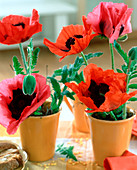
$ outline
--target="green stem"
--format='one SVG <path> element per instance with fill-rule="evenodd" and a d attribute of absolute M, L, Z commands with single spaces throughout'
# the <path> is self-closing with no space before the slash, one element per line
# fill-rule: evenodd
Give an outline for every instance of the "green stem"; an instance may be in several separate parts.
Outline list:
<path fill-rule="evenodd" d="M 87 67 L 88 63 L 83 52 L 81 52 L 81 56 L 82 56 L 84 61 Z"/>
<path fill-rule="evenodd" d="M 109 43 L 111 55 L 112 68 L 114 71 L 114 54 L 113 47 L 112 43 Z"/>
<path fill-rule="evenodd" d="M 114 111 L 111 111 L 109 112 L 111 117 L 116 121 L 117 121 L 117 119 L 113 112 Z"/>
<path fill-rule="evenodd" d="M 22 44 L 20 42 L 19 47 L 20 50 L 22 59 L 26 72 L 27 73 L 28 72 L 26 60 L 24 50 Z"/>
<path fill-rule="evenodd" d="M 30 59 L 29 62 L 29 73 L 31 76 L 31 71 L 32 59 L 32 48 L 30 48 L 29 59 Z"/>
<path fill-rule="evenodd" d="M 129 74 L 131 63 L 131 59 L 129 59 L 128 69 L 127 73 L 126 82 L 126 94 L 128 92 L 129 78 Z M 126 104 L 128 103 L 124 103 L 124 108 L 122 116 L 123 119 L 126 119 L 127 115 L 127 111 Z"/>

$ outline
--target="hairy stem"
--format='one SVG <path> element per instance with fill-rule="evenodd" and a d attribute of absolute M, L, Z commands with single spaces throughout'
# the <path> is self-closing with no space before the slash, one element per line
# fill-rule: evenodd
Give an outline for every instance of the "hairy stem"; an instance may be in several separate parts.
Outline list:
<path fill-rule="evenodd" d="M 31 71 L 32 59 L 32 48 L 30 48 L 29 57 L 29 73 L 31 76 Z"/>
<path fill-rule="evenodd" d="M 82 56 L 84 61 L 87 67 L 88 63 L 83 52 L 81 52 L 81 56 Z"/>
<path fill-rule="evenodd" d="M 111 56 L 112 68 L 114 71 L 114 54 L 113 47 L 112 43 L 109 43 Z"/>
<path fill-rule="evenodd" d="M 23 47 L 21 43 L 20 42 L 19 47 L 22 59 L 26 72 L 27 74 L 28 71 L 27 66 L 26 59 Z"/>
<path fill-rule="evenodd" d="M 126 94 L 128 92 L 129 78 L 129 74 L 131 63 L 131 58 L 129 58 L 128 71 L 127 71 L 126 84 Z M 126 119 L 127 115 L 127 111 L 126 106 L 127 103 L 124 103 L 124 108 L 122 116 L 123 119 Z"/>

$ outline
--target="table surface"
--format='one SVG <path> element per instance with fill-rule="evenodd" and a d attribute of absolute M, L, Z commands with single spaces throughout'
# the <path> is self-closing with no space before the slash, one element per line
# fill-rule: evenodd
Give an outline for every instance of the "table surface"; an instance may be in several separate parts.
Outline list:
<path fill-rule="evenodd" d="M 76 169 L 85 170 L 92 170 L 90 169 L 99 170 L 103 170 L 103 168 L 96 165 L 93 160 L 93 156 L 91 138 L 86 134 L 82 133 L 76 134 L 76 138 L 71 138 L 71 136 L 70 132 L 72 131 L 71 126 L 72 128 L 72 122 L 70 121 L 60 121 L 60 124 L 58 132 L 58 136 L 56 141 L 56 145 L 64 143 L 65 146 L 74 146 L 74 153 L 78 160 L 78 162 L 73 161 L 70 159 L 65 159 L 65 157 L 64 156 L 57 153 L 55 153 L 54 157 L 51 159 L 45 162 L 39 163 L 33 162 L 33 163 L 29 161 L 26 163 L 25 170 L 55 170 L 78 170 Z M 129 150 L 130 151 L 135 154 L 137 154 L 137 137 L 133 135 L 132 135 L 130 143 Z M 0 140 L 10 140 L 20 145 L 20 140 L 18 133 L 11 137 L 9 136 L 4 136 L 0 137 Z M 65 130 L 63 129 L 64 123 L 66 128 L 66 129 L 65 133 L 61 133 L 61 132 Z M 61 134 L 62 134 L 63 137 L 61 137 Z"/>
<path fill-rule="evenodd" d="M 51 159 L 45 162 L 39 163 L 33 162 L 33 163 L 29 161 L 26 163 L 25 170 L 75 170 L 99 170 L 103 170 L 103 168 L 98 166 L 94 163 L 93 156 L 92 145 L 91 141 L 90 134 L 77 131 L 74 125 L 73 121 L 74 117 L 70 111 L 64 106 L 63 107 L 62 112 L 60 116 L 60 118 L 58 132 L 57 136 L 56 145 L 64 143 L 65 146 L 74 146 L 74 153 L 78 160 L 78 162 L 73 161 L 70 159 L 66 159 L 61 155 L 57 153 L 55 153 L 54 157 Z M 1 126 L 0 127 L 0 140 L 10 140 L 20 145 L 21 147 L 19 135 L 19 131 L 17 131 L 17 133 L 13 135 L 9 135 L 6 133 L 6 129 Z M 132 153 L 137 154 L 137 137 L 133 135 L 132 134 L 129 149 Z M 64 113 L 64 108 L 66 112 Z"/>

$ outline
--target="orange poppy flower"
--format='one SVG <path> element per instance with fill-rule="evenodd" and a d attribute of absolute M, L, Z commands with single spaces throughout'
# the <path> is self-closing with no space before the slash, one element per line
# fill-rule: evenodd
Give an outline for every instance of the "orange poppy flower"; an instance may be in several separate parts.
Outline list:
<path fill-rule="evenodd" d="M 44 43 L 50 50 L 52 52 L 57 55 L 62 56 L 59 61 L 60 61 L 64 58 L 69 55 L 80 53 L 82 51 L 88 46 L 90 42 L 97 34 L 84 34 L 85 29 L 83 25 L 68 25 L 70 26 L 63 27 L 63 28 L 60 33 L 57 39 L 56 43 L 54 43 L 45 38 L 44 39 Z"/>
<path fill-rule="evenodd" d="M 27 17 L 16 15 L 10 15 L 3 18 L 1 22 L 0 20 L 0 43 L 9 45 L 21 43 L 28 40 L 32 35 L 41 31 L 42 31 L 42 24 L 39 23 L 39 18 L 38 11 L 34 9 L 33 9 L 31 17 Z"/>
<path fill-rule="evenodd" d="M 72 83 L 66 83 L 65 85 L 72 89 L 76 94 L 81 102 L 82 102 L 89 108 L 93 110 L 91 111 L 86 111 L 89 112 L 108 112 L 116 109 L 123 104 L 132 97 L 137 94 L 137 91 L 132 92 L 128 94 L 126 92 L 126 74 L 122 73 L 116 73 L 112 70 L 109 70 L 103 71 L 103 69 L 94 64 L 90 64 L 84 68 L 84 72 L 85 82 L 82 81 L 82 82 L 77 85 L 78 84 Z"/>

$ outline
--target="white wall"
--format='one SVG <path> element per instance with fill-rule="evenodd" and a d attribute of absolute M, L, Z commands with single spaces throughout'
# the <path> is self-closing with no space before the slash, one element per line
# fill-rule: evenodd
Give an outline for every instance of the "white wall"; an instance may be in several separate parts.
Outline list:
<path fill-rule="evenodd" d="M 137 30 L 137 0 L 130 0 L 132 1 L 131 6 L 134 10 L 133 9 L 132 20 L 132 24 L 133 30 Z"/>
<path fill-rule="evenodd" d="M 94 7 L 98 5 L 99 3 L 103 1 L 104 2 L 110 2 L 110 0 L 87 0 L 86 9 L 86 13 L 88 13 L 92 11 Z M 124 1 L 122 0 L 111 0 L 111 2 L 118 3 L 120 3 Z"/>
<path fill-rule="evenodd" d="M 21 4 L 19 5 L 24 4 L 26 8 L 24 8 L 24 11 L 22 11 L 18 10 L 18 12 L 22 14 L 23 13 L 24 15 L 27 8 L 28 8 L 28 4 L 40 3 L 43 1 L 47 3 L 50 2 L 61 2 L 66 2 L 71 4 L 77 7 L 78 9 L 78 13 L 74 15 L 75 14 L 69 14 L 69 20 L 68 24 L 81 24 L 82 22 L 82 15 L 86 15 L 93 10 L 93 8 L 99 4 L 99 3 L 104 0 L 0 0 L 0 20 L 2 16 L 3 17 L 1 14 L 2 8 L 4 11 L 6 17 L 6 10 L 9 6 L 11 10 L 12 9 L 11 5 Z M 54 37 L 55 37 L 55 33 L 54 29 L 55 29 L 54 21 L 54 17 L 52 16 L 47 16 L 45 17 L 40 15 L 40 23 L 44 24 L 43 27 L 43 32 L 39 34 L 36 35 L 36 37 L 40 35 L 42 37 L 46 37 L 52 39 L 50 40 L 55 40 Z M 121 3 L 123 2 L 126 4 L 131 8 L 135 8 L 134 9 L 132 16 L 132 26 L 133 30 L 137 30 L 137 0 L 111 0 L 112 2 L 119 3 L 117 2 Z M 15 7 L 15 11 L 12 11 L 13 13 L 17 11 Z M 103 2 L 107 2 L 110 0 L 106 0 Z M 8 13 L 8 9 L 7 11 L 7 15 L 9 15 Z M 31 10 L 30 13 L 31 15 Z"/>

